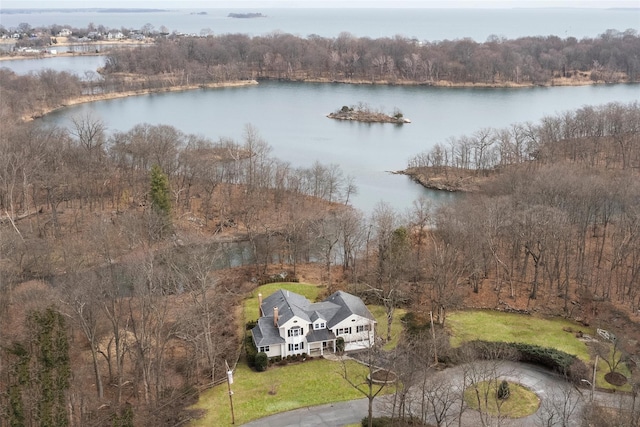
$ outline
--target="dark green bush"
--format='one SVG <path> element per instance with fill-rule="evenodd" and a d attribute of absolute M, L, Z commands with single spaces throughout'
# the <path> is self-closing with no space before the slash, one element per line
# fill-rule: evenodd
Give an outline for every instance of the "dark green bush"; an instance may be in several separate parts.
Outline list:
<path fill-rule="evenodd" d="M 424 423 L 419 419 L 414 417 L 412 417 L 401 419 L 396 419 L 386 416 L 382 417 L 374 417 L 372 420 L 372 426 L 375 427 L 426 427 L 429 425 Z M 361 427 L 368 427 L 368 417 L 364 417 L 361 422 Z"/>
<path fill-rule="evenodd" d="M 259 372 L 267 371 L 266 370 L 268 366 L 268 357 L 266 353 L 262 352 L 258 352 L 255 356 L 255 369 Z"/>
<path fill-rule="evenodd" d="M 391 417 L 377 417 L 372 419 L 372 426 L 375 427 L 391 427 L 393 421 Z M 369 426 L 368 417 L 364 417 L 361 423 L 362 427 L 367 427 Z"/>
<path fill-rule="evenodd" d="M 503 400 L 504 400 L 508 399 L 510 395 L 510 391 L 509 384 L 506 380 L 503 380 L 500 384 L 497 390 L 497 395 L 498 399 Z"/>
<path fill-rule="evenodd" d="M 409 335 L 416 335 L 419 333 L 430 329 L 430 322 L 422 322 L 418 320 L 415 314 L 410 311 L 401 317 L 401 321 L 403 322 L 405 329 Z"/>
<path fill-rule="evenodd" d="M 517 349 L 521 356 L 519 361 L 540 365 L 556 371 L 564 375 L 568 375 L 572 364 L 576 361 L 577 357 L 556 349 L 537 346 L 537 345 L 518 343 L 509 343 L 509 345 Z"/>
<path fill-rule="evenodd" d="M 336 340 L 336 349 L 338 353 L 344 352 L 345 348 L 345 342 L 343 337 L 338 337 Z"/>
<path fill-rule="evenodd" d="M 571 381 L 578 382 L 588 374 L 588 369 L 584 363 L 575 356 L 553 348 L 542 347 L 537 345 L 521 343 L 487 342 L 488 341 L 475 340 L 463 344 L 458 350 L 459 354 L 464 355 L 470 354 L 477 359 L 503 359 L 512 360 L 539 365 L 559 373 L 567 377 Z"/>
<path fill-rule="evenodd" d="M 257 350 L 253 342 L 252 335 L 248 333 L 245 339 L 245 345 L 246 357 L 247 363 L 249 367 L 254 368 L 255 366 L 255 359 L 257 352 Z"/>
<path fill-rule="evenodd" d="M 256 325 L 257 324 L 257 320 L 251 320 L 246 323 L 245 328 L 248 331 L 252 330 Z"/>

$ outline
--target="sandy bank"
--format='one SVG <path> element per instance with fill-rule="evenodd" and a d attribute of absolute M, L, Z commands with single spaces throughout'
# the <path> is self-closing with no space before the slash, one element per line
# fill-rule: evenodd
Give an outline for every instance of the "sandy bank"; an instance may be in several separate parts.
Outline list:
<path fill-rule="evenodd" d="M 44 109 L 32 114 L 31 116 L 23 117 L 23 120 L 28 121 L 41 117 L 51 112 L 67 107 L 84 103 L 137 96 L 155 93 L 159 93 L 185 91 L 200 89 L 247 86 L 252 85 L 256 85 L 259 83 L 254 80 L 245 80 L 243 81 L 234 81 L 218 83 L 213 83 L 197 85 L 181 86 L 142 90 L 121 92 L 93 95 L 87 95 L 65 101 L 65 103 L 54 108 Z"/>
<path fill-rule="evenodd" d="M 453 82 L 446 80 L 432 81 L 380 80 L 337 79 L 321 78 L 292 78 L 287 80 L 309 83 L 330 83 L 343 84 L 366 85 L 409 86 L 424 86 L 454 88 L 521 88 L 542 87 L 565 86 L 581 86 L 603 84 L 608 84 L 604 81 L 595 81 L 583 76 L 568 78 L 555 78 L 543 84 L 526 83 L 504 82 L 487 83 L 479 82 Z M 624 79 L 614 84 L 619 84 L 630 83 Z"/>

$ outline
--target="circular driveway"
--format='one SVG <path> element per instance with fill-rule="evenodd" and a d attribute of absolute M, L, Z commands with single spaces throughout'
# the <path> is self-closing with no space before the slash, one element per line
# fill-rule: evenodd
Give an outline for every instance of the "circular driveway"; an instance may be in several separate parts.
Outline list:
<path fill-rule="evenodd" d="M 509 381 L 520 383 L 535 392 L 541 400 L 541 405 L 536 413 L 527 417 L 516 419 L 500 419 L 500 425 L 507 427 L 534 427 L 540 425 L 548 412 L 554 410 L 562 412 L 568 417 L 568 426 L 581 426 L 582 406 L 591 399 L 591 392 L 587 389 L 578 389 L 570 385 L 560 376 L 540 367 L 523 363 L 500 361 L 502 362 L 475 362 L 471 364 L 458 366 L 437 372 L 428 372 L 430 384 L 446 384 L 455 391 L 462 390 L 465 376 L 490 372 Z M 349 401 L 304 408 L 277 414 L 244 424 L 245 427 L 291 427 L 295 426 L 314 427 L 337 427 L 360 422 L 367 413 L 367 398 Z M 595 392 L 594 398 L 598 403 L 608 406 L 618 406 L 623 396 L 607 393 Z M 462 414 L 462 426 L 481 426 L 478 412 L 467 408 Z M 374 416 L 382 415 L 389 406 L 385 401 L 390 396 L 381 396 L 374 399 Z M 450 410 L 451 417 L 456 417 L 460 408 L 459 400 Z M 409 390 L 413 398 L 419 397 L 418 391 L 415 387 Z M 433 416 L 428 416 L 427 421 L 434 423 Z M 562 408 L 574 408 L 572 411 Z"/>

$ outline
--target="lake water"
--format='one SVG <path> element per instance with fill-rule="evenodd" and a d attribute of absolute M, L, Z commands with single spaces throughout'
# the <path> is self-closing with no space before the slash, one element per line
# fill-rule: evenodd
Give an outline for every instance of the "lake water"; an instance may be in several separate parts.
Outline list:
<path fill-rule="evenodd" d="M 296 166 L 309 166 L 315 161 L 339 164 L 345 173 L 356 177 L 359 193 L 351 202 L 358 208 L 370 213 L 378 201 L 383 200 L 402 210 L 409 207 L 417 196 L 424 193 L 436 201 L 449 200 L 453 195 L 425 190 L 406 177 L 386 172 L 405 168 L 409 158 L 451 137 L 471 133 L 482 127 L 503 127 L 515 122 L 536 121 L 545 115 L 580 107 L 587 104 L 600 104 L 613 101 L 630 102 L 640 100 L 640 85 L 632 85 L 507 89 L 464 89 L 413 87 L 353 86 L 338 84 L 268 83 L 258 86 L 161 94 L 93 103 L 66 109 L 47 116 L 44 121 L 67 125 L 70 117 L 91 109 L 113 130 L 125 131 L 142 122 L 173 125 L 186 133 L 202 134 L 210 138 L 231 137 L 240 141 L 245 123 L 252 123 L 274 150 L 275 156 Z M 58 24 L 85 27 L 91 22 L 109 27 L 139 29 L 148 22 L 157 29 L 164 25 L 170 30 L 195 34 L 209 28 L 214 34 L 239 33 L 258 35 L 279 31 L 305 36 L 312 34 L 333 38 L 344 31 L 373 38 L 400 35 L 429 41 L 469 37 L 483 42 L 491 33 L 509 38 L 553 34 L 562 37 L 594 37 L 608 29 L 639 29 L 640 9 L 351 9 L 265 8 L 264 10 L 206 9 L 207 15 L 194 15 L 195 9 L 148 13 L 122 13 L 58 12 L 0 15 L 0 24 L 9 29 L 27 21 L 31 26 Z M 413 123 L 403 126 L 351 123 L 327 119 L 324 115 L 344 105 L 352 105 L 360 102 L 390 112 L 397 106 Z M 103 64 L 103 57 L 76 57 L 25 61 L 6 61 L 0 63 L 21 73 L 47 68 L 76 72 L 82 76 L 86 70 L 94 70 Z M 228 12 L 262 12 L 267 18 L 245 19 L 227 18 Z"/>
<path fill-rule="evenodd" d="M 273 148 L 273 155 L 296 166 L 309 166 L 315 161 L 339 164 L 344 172 L 355 177 L 360 193 L 351 200 L 354 206 L 369 214 L 381 199 L 402 211 L 408 208 L 420 194 L 425 194 L 437 202 L 451 199 L 451 194 L 425 190 L 405 176 L 391 174 L 387 172 L 405 168 L 409 158 L 453 136 L 468 134 L 485 127 L 503 127 L 516 122 L 537 121 L 543 116 L 580 107 L 587 104 L 601 104 L 614 101 L 631 102 L 640 100 L 640 85 L 610 85 L 513 89 L 478 89 L 266 82 L 256 86 L 157 94 L 84 104 L 59 111 L 45 117 L 44 121 L 68 126 L 71 117 L 89 111 L 102 118 L 110 130 L 127 131 L 137 123 L 169 124 L 185 132 L 203 135 L 215 140 L 221 137 L 230 137 L 241 142 L 244 124 L 251 123 Z M 390 112 L 396 107 L 412 120 L 411 124 L 399 126 L 388 124 L 368 124 L 331 120 L 324 116 L 344 105 L 353 105 L 360 102 Z"/>
<path fill-rule="evenodd" d="M 226 9 L 172 10 L 163 12 L 137 13 L 56 12 L 20 14 L 0 14 L 0 23 L 7 29 L 17 28 L 20 23 L 28 23 L 33 27 L 56 24 L 85 28 L 91 23 L 115 29 L 140 29 L 148 23 L 158 30 L 163 26 L 170 30 L 190 34 L 199 34 L 204 28 L 216 34 L 241 33 L 255 36 L 280 31 L 305 37 L 312 34 L 328 37 L 335 37 L 345 30 L 357 36 L 374 38 L 400 35 L 422 41 L 448 40 L 468 37 L 478 41 L 484 41 L 492 34 L 509 38 L 554 35 L 561 37 L 595 37 L 609 29 L 640 29 L 640 9 L 519 8 L 505 9 L 436 9 L 418 8 L 344 9 L 328 8 L 319 9 L 303 8 L 267 8 L 260 9 Z M 260 12 L 268 17 L 251 19 L 234 19 L 227 16 L 230 12 Z M 205 10 L 206 15 L 193 14 Z M 161 8 L 161 1 L 153 5 Z"/>
<path fill-rule="evenodd" d="M 33 72 L 37 72 L 44 69 L 51 69 L 60 72 L 65 71 L 79 76 L 83 78 L 86 71 L 95 71 L 99 68 L 105 65 L 105 56 L 62 56 L 60 57 L 51 57 L 38 59 L 5 60 L 0 62 L 0 68 L 5 67 L 10 69 L 16 73 L 22 75 Z"/>

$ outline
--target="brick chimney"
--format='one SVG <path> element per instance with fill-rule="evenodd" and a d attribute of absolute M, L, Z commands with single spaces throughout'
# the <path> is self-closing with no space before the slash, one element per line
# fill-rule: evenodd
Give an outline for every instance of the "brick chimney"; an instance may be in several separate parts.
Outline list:
<path fill-rule="evenodd" d="M 274 327 L 278 327 L 278 307 L 274 307 L 273 310 Z"/>
<path fill-rule="evenodd" d="M 259 306 L 258 308 L 259 312 L 258 317 L 262 317 L 263 316 L 262 309 L 263 298 L 261 293 L 258 294 Z"/>

